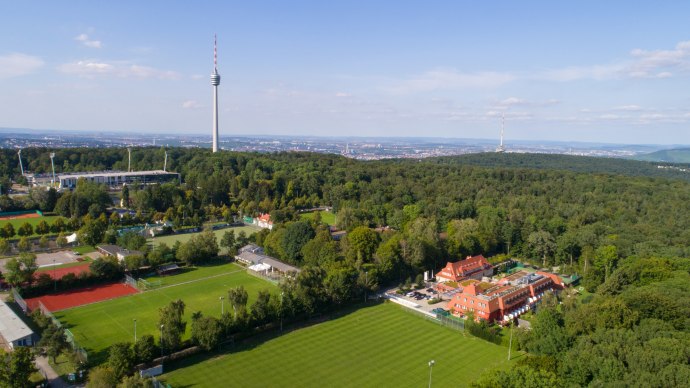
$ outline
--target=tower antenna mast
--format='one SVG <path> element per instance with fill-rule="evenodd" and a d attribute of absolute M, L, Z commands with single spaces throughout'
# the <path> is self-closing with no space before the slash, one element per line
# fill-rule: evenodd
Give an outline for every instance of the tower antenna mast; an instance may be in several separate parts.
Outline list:
<path fill-rule="evenodd" d="M 504 129 L 505 117 L 503 113 L 502 115 L 502 123 L 500 137 L 500 143 L 496 150 L 497 153 L 501 153 L 505 152 L 506 149 L 503 143 L 504 133 Z"/>
<path fill-rule="evenodd" d="M 221 78 L 217 68 L 217 38 L 214 33 L 214 71 L 210 77 L 213 88 L 213 131 L 212 136 L 213 140 L 212 145 L 212 152 L 218 152 L 218 140 L 219 136 L 218 125 L 218 86 L 220 83 Z"/>

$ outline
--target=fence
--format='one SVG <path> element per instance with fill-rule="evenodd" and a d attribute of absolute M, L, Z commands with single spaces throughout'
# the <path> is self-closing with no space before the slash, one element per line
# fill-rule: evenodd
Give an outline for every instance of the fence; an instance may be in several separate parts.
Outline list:
<path fill-rule="evenodd" d="M 79 358 L 82 363 L 86 363 L 88 360 L 88 354 L 84 348 L 80 346 L 74 337 L 73 333 L 68 329 L 63 327 L 62 323 L 54 316 L 50 310 L 45 307 L 41 301 L 38 301 L 38 306 L 44 316 L 50 318 L 52 322 L 56 327 L 60 328 L 64 328 L 65 337 L 67 341 L 71 346 Z"/>
<path fill-rule="evenodd" d="M 13 297 L 15 301 L 21 308 L 24 312 L 26 314 L 28 314 L 28 307 L 26 301 L 23 299 L 19 293 L 16 288 L 12 288 L 12 291 Z"/>
<path fill-rule="evenodd" d="M 452 315 L 448 316 L 425 311 L 418 309 L 419 305 L 390 294 L 385 294 L 385 298 L 402 306 L 404 310 L 446 327 L 459 331 L 464 331 L 464 320 L 453 316 Z"/>
<path fill-rule="evenodd" d="M 164 382 L 161 382 L 156 379 L 156 377 L 151 377 L 151 382 L 154 388 L 172 388 L 170 385 Z"/>
<path fill-rule="evenodd" d="M 253 276 L 269 281 L 275 284 L 279 284 L 282 278 L 280 275 L 276 275 L 270 276 L 260 272 L 254 271 L 247 269 L 246 273 Z"/>
<path fill-rule="evenodd" d="M 140 290 L 148 290 L 155 289 L 161 287 L 162 283 L 162 281 L 161 280 L 153 281 L 148 281 L 140 277 L 137 281 L 137 288 Z"/>
<path fill-rule="evenodd" d="M 126 274 L 124 283 L 129 285 L 137 290 L 140 290 L 139 286 L 138 288 L 138 283 L 136 279 L 135 279 L 131 276 Z"/>

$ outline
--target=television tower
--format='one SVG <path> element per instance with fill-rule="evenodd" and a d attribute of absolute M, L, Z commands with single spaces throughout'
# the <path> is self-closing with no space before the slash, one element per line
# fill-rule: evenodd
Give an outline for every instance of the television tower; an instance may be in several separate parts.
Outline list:
<path fill-rule="evenodd" d="M 213 135 L 212 152 L 218 152 L 218 138 L 219 134 L 218 129 L 218 86 L 220 82 L 221 77 L 217 70 L 217 46 L 216 35 L 214 35 L 214 71 L 210 77 L 213 88 Z"/>
<path fill-rule="evenodd" d="M 502 124 L 500 136 L 500 143 L 496 150 L 497 153 L 502 153 L 506 151 L 506 149 L 503 143 L 504 131 L 504 126 L 505 118 L 503 114 L 502 116 Z"/>

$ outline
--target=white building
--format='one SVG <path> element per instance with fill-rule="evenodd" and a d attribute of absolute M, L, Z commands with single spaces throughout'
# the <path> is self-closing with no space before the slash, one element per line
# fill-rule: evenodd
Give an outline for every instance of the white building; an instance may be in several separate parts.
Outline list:
<path fill-rule="evenodd" d="M 13 349 L 18 346 L 32 346 L 34 343 L 34 333 L 22 320 L 4 301 L 0 301 L 0 334 L 11 349 Z"/>

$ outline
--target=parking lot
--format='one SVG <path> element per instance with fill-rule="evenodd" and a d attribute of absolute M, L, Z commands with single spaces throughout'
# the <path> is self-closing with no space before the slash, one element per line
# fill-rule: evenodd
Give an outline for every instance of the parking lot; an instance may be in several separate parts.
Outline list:
<path fill-rule="evenodd" d="M 430 287 L 417 290 L 412 290 L 403 295 L 397 293 L 398 289 L 396 288 L 390 289 L 386 291 L 387 294 L 392 295 L 400 299 L 402 299 L 410 303 L 409 307 L 418 310 L 430 313 L 433 313 L 432 310 L 439 308 L 445 309 L 447 303 L 450 299 L 450 297 L 445 295 L 440 294 L 434 289 Z M 434 304 L 429 304 L 428 301 L 441 295 L 442 301 Z"/>
<path fill-rule="evenodd" d="M 73 252 L 72 250 L 64 250 L 56 252 L 40 253 L 36 254 L 36 264 L 39 268 L 44 267 L 71 263 L 83 260 L 83 258 L 89 258 L 94 259 L 103 256 L 98 252 L 91 252 L 84 255 L 83 256 Z M 5 262 L 10 259 L 0 260 L 0 271 L 5 272 Z"/>

